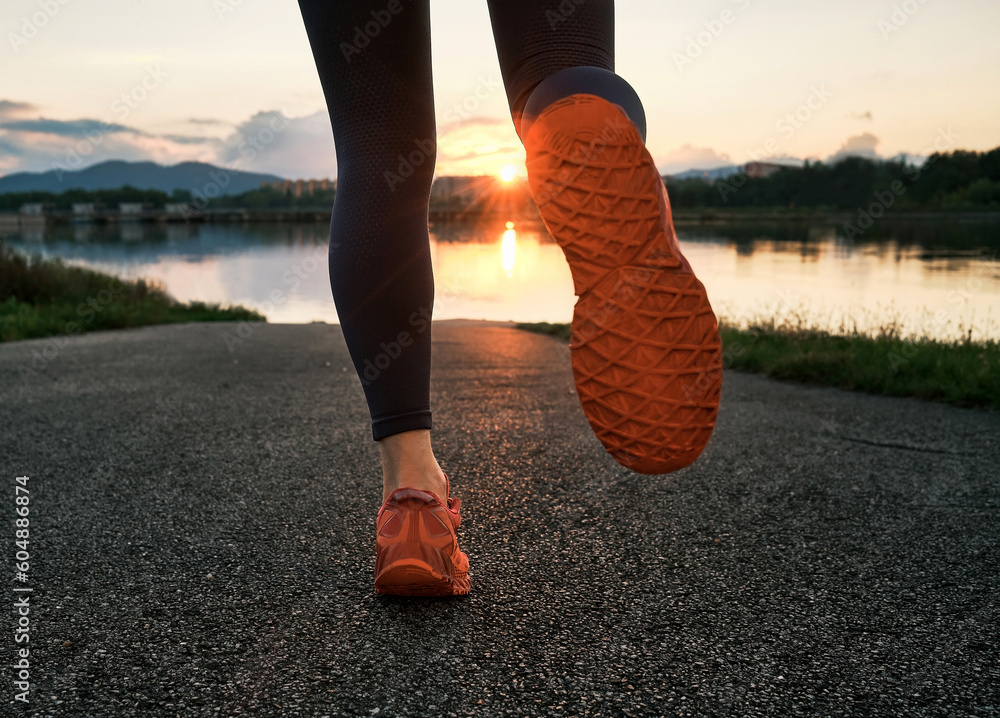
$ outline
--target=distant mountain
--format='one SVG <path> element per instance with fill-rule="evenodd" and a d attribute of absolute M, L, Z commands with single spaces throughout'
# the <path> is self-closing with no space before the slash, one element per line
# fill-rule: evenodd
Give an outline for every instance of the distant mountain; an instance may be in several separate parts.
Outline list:
<path fill-rule="evenodd" d="M 0 193 L 34 191 L 58 193 L 71 189 L 97 190 L 102 189 L 117 189 L 127 185 L 140 189 L 153 189 L 170 193 L 175 189 L 194 190 L 202 191 L 205 186 L 214 182 L 222 194 L 238 194 L 260 187 L 261 183 L 280 181 L 284 179 L 275 175 L 231 170 L 200 162 L 188 162 L 167 166 L 151 162 L 131 162 L 114 160 L 99 163 L 78 171 L 65 171 L 55 170 L 39 173 L 21 172 L 0 177 Z M 215 190 L 209 190 L 209 195 L 214 195 Z"/>
<path fill-rule="evenodd" d="M 742 166 L 732 165 L 707 170 L 692 169 L 679 173 L 667 176 L 675 180 L 700 179 L 707 181 L 713 181 L 730 177 L 739 173 L 742 171 Z"/>

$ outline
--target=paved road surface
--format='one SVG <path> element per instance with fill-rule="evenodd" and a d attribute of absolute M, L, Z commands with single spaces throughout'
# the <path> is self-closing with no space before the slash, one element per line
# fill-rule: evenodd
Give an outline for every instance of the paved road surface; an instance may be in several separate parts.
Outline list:
<path fill-rule="evenodd" d="M 30 475 L 31 563 L 28 583 L 7 585 L 30 587 L 30 705 L 13 702 L 13 622 L 3 641 L 4 715 L 97 716 L 321 716 L 1000 715 L 998 644 L 1000 571 L 1000 419 L 994 414 L 774 382 L 751 375 L 728 374 L 717 433 L 697 465 L 665 478 L 634 475 L 614 463 L 591 434 L 573 393 L 566 346 L 554 339 L 482 322 L 435 325 L 434 402 L 438 456 L 465 504 L 461 541 L 472 562 L 473 594 L 465 600 L 420 600 L 377 597 L 372 590 L 374 516 L 380 499 L 377 461 L 357 383 L 337 326 L 259 326 L 241 343 L 235 324 L 174 326 L 0 345 L 0 453 L 3 470 L 5 571 L 13 573 L 14 476 Z"/>

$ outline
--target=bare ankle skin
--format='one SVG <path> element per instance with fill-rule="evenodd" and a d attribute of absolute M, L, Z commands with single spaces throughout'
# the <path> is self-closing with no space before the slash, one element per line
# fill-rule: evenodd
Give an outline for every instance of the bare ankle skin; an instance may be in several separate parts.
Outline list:
<path fill-rule="evenodd" d="M 447 500 L 447 483 L 444 473 L 438 464 L 432 451 L 429 430 L 414 430 L 389 436 L 379 441 L 383 478 L 383 502 L 396 489 L 406 487 L 430 491 L 438 495 L 443 501 Z"/>

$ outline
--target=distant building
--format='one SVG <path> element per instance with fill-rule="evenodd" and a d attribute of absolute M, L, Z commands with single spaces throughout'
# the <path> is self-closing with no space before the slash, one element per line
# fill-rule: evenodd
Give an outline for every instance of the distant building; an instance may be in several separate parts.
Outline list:
<path fill-rule="evenodd" d="M 187 203 L 166 203 L 164 206 L 165 213 L 170 216 L 185 216 L 191 213 L 191 206 Z"/>
<path fill-rule="evenodd" d="M 134 202 L 130 203 L 119 203 L 119 212 L 123 215 L 139 215 L 151 211 L 152 207 L 150 203 L 138 202 Z"/>
<path fill-rule="evenodd" d="M 89 203 L 72 203 L 72 214 L 74 218 L 85 217 L 92 217 L 101 214 L 104 210 L 106 206 L 102 203 L 93 202 Z"/>
<path fill-rule="evenodd" d="M 127 203 L 119 203 L 119 221 L 126 223 L 148 221 L 148 215 L 152 210 L 152 204 L 143 202 L 129 202 Z"/>
<path fill-rule="evenodd" d="M 284 181 L 270 182 L 265 182 L 261 184 L 261 189 L 272 189 L 287 195 L 291 186 L 291 180 L 282 180 Z"/>
<path fill-rule="evenodd" d="M 88 202 L 84 203 L 73 203 L 71 206 L 71 222 L 75 224 L 86 224 L 105 221 L 104 214 L 105 204 L 96 202 Z"/>
<path fill-rule="evenodd" d="M 54 210 L 55 207 L 53 203 L 24 203 L 20 209 L 20 214 L 25 215 L 38 216 L 51 214 Z"/>
<path fill-rule="evenodd" d="M 796 165 L 768 162 L 755 161 L 745 164 L 744 171 L 748 178 L 762 179 L 767 178 L 777 173 L 778 171 L 786 169 L 798 169 Z"/>
<path fill-rule="evenodd" d="M 266 182 L 261 184 L 261 189 L 271 189 L 284 194 L 292 194 L 296 197 L 308 196 L 312 196 L 320 192 L 326 192 L 336 189 L 336 180 L 325 179 L 310 179 L 286 180 L 274 182 Z"/>

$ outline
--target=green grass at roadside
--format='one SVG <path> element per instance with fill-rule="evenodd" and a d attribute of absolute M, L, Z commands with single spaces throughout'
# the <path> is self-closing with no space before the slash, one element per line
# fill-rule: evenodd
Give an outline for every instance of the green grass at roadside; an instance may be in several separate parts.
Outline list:
<path fill-rule="evenodd" d="M 911 397 L 975 408 L 1000 408 L 1000 343 L 993 340 L 979 341 L 963 340 L 951 342 L 923 338 L 913 339 L 900 337 L 892 324 L 872 336 L 857 332 L 837 334 L 791 322 L 779 323 L 769 320 L 738 327 L 721 323 L 725 368 L 755 372 L 777 378 L 889 396 Z M 521 323 L 518 328 L 569 339 L 569 324 Z"/>
<path fill-rule="evenodd" d="M 241 307 L 223 307 L 196 302 L 182 303 L 173 300 L 159 286 L 144 280 L 122 280 L 107 274 L 67 265 L 58 259 L 44 259 L 38 256 L 28 257 L 17 253 L 0 243 L 0 342 L 109 329 L 125 328 L 168 323 L 247 320 L 266 321 L 263 316 L 252 310 Z"/>

